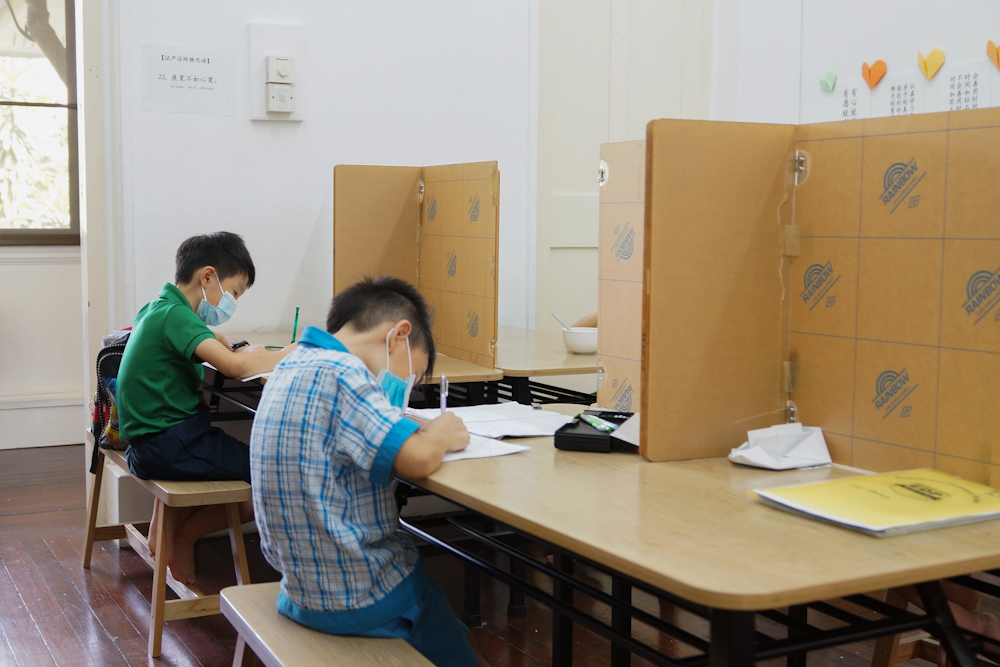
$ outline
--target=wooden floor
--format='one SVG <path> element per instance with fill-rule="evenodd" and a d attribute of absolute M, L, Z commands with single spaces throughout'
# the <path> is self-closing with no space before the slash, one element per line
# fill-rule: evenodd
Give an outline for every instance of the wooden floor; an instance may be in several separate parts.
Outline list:
<path fill-rule="evenodd" d="M 0 667 L 25 667 L 97 665 L 132 666 L 145 664 L 215 667 L 230 666 L 237 637 L 223 616 L 167 622 L 165 626 L 162 657 L 154 661 L 146 656 L 146 635 L 152 579 L 150 570 L 136 554 L 107 542 L 97 544 L 90 571 L 79 566 L 85 503 L 83 447 L 0 451 Z M 483 627 L 473 631 L 483 656 L 495 667 L 547 665 L 551 660 L 551 611 L 529 600 L 526 619 L 506 618 L 507 590 L 484 576 L 482 595 Z M 198 572 L 218 588 L 234 583 L 227 538 L 199 541 L 197 552 Z M 427 558 L 427 572 L 441 585 L 456 611 L 461 610 L 463 565 L 451 555 Z M 872 644 L 853 644 L 810 654 L 808 664 L 813 667 L 870 665 Z M 595 667 L 609 664 L 609 643 L 576 625 L 574 632 L 574 664 L 580 667 Z M 707 627 L 703 620 L 658 604 L 656 599 L 636 593 L 635 604 L 666 617 L 676 613 L 681 626 L 704 637 Z M 261 558 L 256 535 L 247 535 L 252 581 L 277 580 L 278 576 Z M 678 654 L 671 642 L 636 623 L 636 636 L 670 654 Z M 609 578 L 588 568 L 579 568 L 578 577 L 597 587 L 610 590 Z M 607 610 L 580 595 L 577 604 L 608 620 Z M 784 659 L 761 664 L 784 665 Z M 649 664 L 634 657 L 633 665 Z"/>

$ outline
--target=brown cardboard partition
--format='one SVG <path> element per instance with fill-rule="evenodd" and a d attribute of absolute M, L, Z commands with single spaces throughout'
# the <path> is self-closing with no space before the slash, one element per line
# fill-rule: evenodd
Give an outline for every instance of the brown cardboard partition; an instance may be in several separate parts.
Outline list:
<path fill-rule="evenodd" d="M 834 461 L 878 471 L 933 466 L 985 483 L 1000 483 L 1000 192 L 993 183 L 1000 172 L 1000 108 L 788 127 L 669 121 L 651 122 L 648 131 L 646 267 L 643 332 L 643 454 L 652 461 L 720 456 L 745 440 L 745 430 L 784 421 L 789 400 L 803 424 L 823 426 Z"/>
<path fill-rule="evenodd" d="M 494 368 L 497 331 L 497 253 L 499 214 L 499 173 L 496 161 L 424 167 L 400 167 L 337 165 L 334 170 L 334 295 L 366 275 L 394 275 L 415 284 L 430 306 L 435 344 L 441 354 Z"/>
<path fill-rule="evenodd" d="M 642 344 L 642 455 L 653 461 L 721 456 L 745 440 L 746 431 L 782 421 L 785 402 L 781 394 L 782 320 L 785 262 L 782 253 L 782 216 L 790 216 L 790 170 L 787 164 L 794 150 L 795 126 L 659 120 L 648 125 Z"/>
<path fill-rule="evenodd" d="M 639 411 L 640 397 L 642 275 L 644 223 L 645 165 L 645 140 L 605 144 L 601 146 L 602 173 L 599 199 L 598 356 L 604 372 L 604 383 L 597 393 L 598 405 L 621 411 Z"/>

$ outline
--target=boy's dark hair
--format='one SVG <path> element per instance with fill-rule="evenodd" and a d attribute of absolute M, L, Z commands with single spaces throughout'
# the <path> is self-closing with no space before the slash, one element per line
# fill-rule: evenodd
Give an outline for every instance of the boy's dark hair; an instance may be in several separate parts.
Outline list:
<path fill-rule="evenodd" d="M 249 288 L 255 282 L 255 267 L 242 237 L 237 234 L 225 231 L 190 237 L 181 244 L 176 254 L 175 284 L 187 283 L 192 280 L 196 271 L 207 266 L 214 267 L 220 280 L 238 275 L 244 275 L 247 279 Z"/>
<path fill-rule="evenodd" d="M 426 302 L 414 287 L 404 280 L 391 276 L 383 276 L 378 278 L 367 277 L 335 296 L 332 302 L 327 321 L 327 331 L 334 334 L 349 323 L 359 332 L 369 331 L 386 322 L 395 322 L 406 318 L 412 325 L 410 336 L 411 344 L 428 352 L 428 364 L 425 377 L 432 375 L 436 354 Z"/>

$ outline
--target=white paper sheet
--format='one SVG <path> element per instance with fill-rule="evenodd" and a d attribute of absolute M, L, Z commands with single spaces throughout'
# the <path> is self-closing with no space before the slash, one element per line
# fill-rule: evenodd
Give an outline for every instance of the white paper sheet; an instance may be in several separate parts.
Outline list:
<path fill-rule="evenodd" d="M 255 380 L 261 378 L 267 378 L 271 376 L 271 372 L 266 372 L 243 378 L 239 378 L 243 382 L 247 382 Z M 207 362 L 202 362 L 204 366 L 213 370 L 220 372 L 213 365 Z"/>
<path fill-rule="evenodd" d="M 235 115 L 235 52 L 226 48 L 159 43 L 144 43 L 143 47 L 142 96 L 142 111 L 221 115 Z"/>
<path fill-rule="evenodd" d="M 636 413 L 622 424 L 616 430 L 611 432 L 612 437 L 637 447 L 640 445 L 640 415 Z"/>
<path fill-rule="evenodd" d="M 832 461 L 822 433 L 822 429 L 818 427 L 805 427 L 798 423 L 773 426 L 748 432 L 748 442 L 730 452 L 729 459 L 733 462 L 756 467 L 777 470 L 785 470 L 830 465 Z"/>
<path fill-rule="evenodd" d="M 516 453 L 530 449 L 529 447 L 478 436 L 472 435 L 468 446 L 465 450 L 447 453 L 443 458 L 443 462 L 449 462 L 462 460 L 495 457 Z"/>
<path fill-rule="evenodd" d="M 470 433 L 488 438 L 511 437 L 531 437 L 552 436 L 558 428 L 572 421 L 573 417 L 549 411 L 535 409 L 530 406 L 514 403 L 449 408 L 449 411 L 460 417 Z M 440 409 L 409 409 L 408 414 L 427 420 L 433 420 L 440 415 Z"/>

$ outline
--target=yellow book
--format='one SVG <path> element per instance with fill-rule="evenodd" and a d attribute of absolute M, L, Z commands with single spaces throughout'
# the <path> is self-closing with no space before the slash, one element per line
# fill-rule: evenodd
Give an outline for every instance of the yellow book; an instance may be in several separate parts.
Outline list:
<path fill-rule="evenodd" d="M 972 482 L 932 469 L 914 470 L 843 478 L 816 483 L 755 490 L 751 493 L 769 505 L 801 515 L 822 520 L 877 536 L 891 535 L 996 518 L 1000 518 L 1000 490 Z"/>

